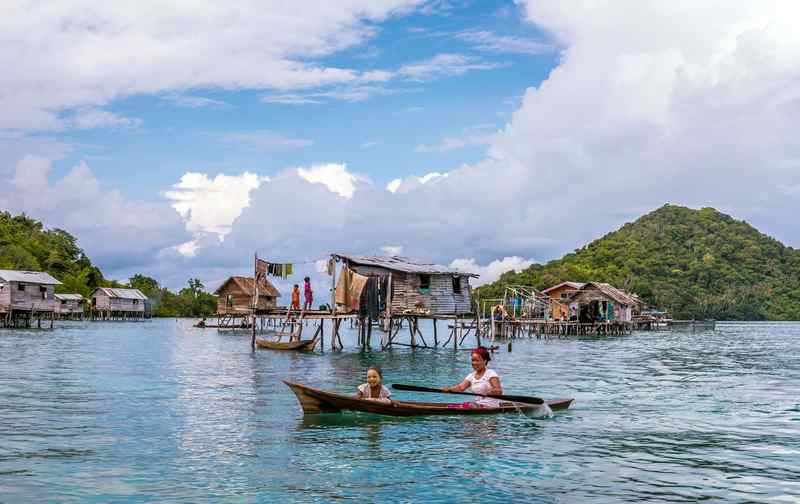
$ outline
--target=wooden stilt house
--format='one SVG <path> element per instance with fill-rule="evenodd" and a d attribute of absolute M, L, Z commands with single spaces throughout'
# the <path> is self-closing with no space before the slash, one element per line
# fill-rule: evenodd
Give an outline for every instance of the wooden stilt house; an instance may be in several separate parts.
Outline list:
<path fill-rule="evenodd" d="M 55 294 L 56 303 L 56 312 L 60 318 L 82 319 L 84 315 L 85 301 L 86 301 L 81 294 L 71 293 L 66 294 Z"/>
<path fill-rule="evenodd" d="M 145 317 L 147 309 L 148 299 L 139 289 L 115 288 L 99 287 L 92 293 L 91 300 L 91 305 L 92 317 L 95 319 L 110 320 L 141 319 Z"/>
<path fill-rule="evenodd" d="M 40 326 L 42 316 L 52 319 L 55 312 L 57 303 L 54 294 L 55 286 L 62 283 L 47 273 L 43 272 L 12 270 L 0 270 L 0 315 L 3 326 L 30 327 L 32 319 L 37 318 Z"/>
<path fill-rule="evenodd" d="M 343 263 L 342 273 L 336 288 L 337 311 L 350 311 L 357 301 L 347 292 L 352 290 L 348 284 L 350 278 L 360 282 L 363 277 L 376 277 L 385 290 L 383 311 L 387 311 L 394 315 L 413 313 L 423 315 L 439 316 L 471 313 L 474 309 L 471 296 L 470 278 L 475 278 L 479 275 L 454 270 L 445 266 L 419 262 L 403 257 L 360 256 L 347 254 L 335 254 L 331 257 L 337 262 Z"/>
<path fill-rule="evenodd" d="M 254 293 L 254 282 L 252 277 L 231 276 L 214 292 L 218 296 L 217 315 L 241 315 L 251 313 Z M 277 307 L 277 298 L 281 296 L 280 292 L 265 278 L 260 278 L 258 286 L 258 297 L 257 312 L 265 312 Z"/>
<path fill-rule="evenodd" d="M 571 299 L 585 284 L 580 282 L 565 281 L 541 291 L 550 298 L 550 317 L 554 320 L 569 320 L 570 314 L 569 304 Z"/>
<path fill-rule="evenodd" d="M 637 297 L 614 287 L 607 283 L 591 282 L 585 284 L 573 294 L 569 301 L 570 311 L 580 322 L 617 321 L 630 322 L 643 306 L 643 302 Z"/>

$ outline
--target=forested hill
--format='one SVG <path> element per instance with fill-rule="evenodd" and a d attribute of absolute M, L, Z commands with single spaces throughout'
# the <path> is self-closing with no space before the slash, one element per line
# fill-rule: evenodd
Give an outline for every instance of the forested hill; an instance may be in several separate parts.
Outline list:
<path fill-rule="evenodd" d="M 91 262 L 72 235 L 62 229 L 45 229 L 42 223 L 23 215 L 12 216 L 9 212 L 0 212 L 0 269 L 46 271 L 63 283 L 55 288 L 58 293 L 79 293 L 88 298 L 96 287 L 127 287 L 138 288 L 152 300 L 155 316 L 201 316 L 216 312 L 216 297 L 203 291 L 203 286 L 198 279 L 189 279 L 187 287 L 176 293 L 160 286 L 156 280 L 142 275 L 135 275 L 125 284 L 105 278 L 101 270 Z"/>
<path fill-rule="evenodd" d="M 496 282 L 479 288 L 481 299 L 501 297 L 505 285 L 513 284 L 530 285 L 541 290 L 566 280 L 607 282 L 640 296 L 654 308 L 666 309 L 676 318 L 735 320 L 800 320 L 800 252 L 760 232 L 745 222 L 736 220 L 711 208 L 696 210 L 673 205 L 666 205 L 571 253 L 544 265 L 536 264 L 520 272 L 507 272 Z"/>

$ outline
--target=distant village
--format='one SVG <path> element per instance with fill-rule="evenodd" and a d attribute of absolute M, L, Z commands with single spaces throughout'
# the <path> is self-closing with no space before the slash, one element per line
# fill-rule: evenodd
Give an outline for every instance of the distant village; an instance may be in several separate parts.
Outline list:
<path fill-rule="evenodd" d="M 471 320 L 469 329 L 502 337 L 515 332 L 515 324 L 525 330 L 570 332 L 570 327 L 613 327 L 622 332 L 638 328 L 650 329 L 667 318 L 665 313 L 646 309 L 645 303 L 638 297 L 606 283 L 565 281 L 540 291 L 528 286 L 508 286 L 502 299 L 479 299 L 469 282 L 478 275 L 434 264 L 423 263 L 402 257 L 364 256 L 345 254 L 331 254 L 327 269 L 331 284 L 317 287 L 316 310 L 308 298 L 302 309 L 296 301 L 280 307 L 278 301 L 282 295 L 270 281 L 269 276 L 286 276 L 287 270 L 262 260 L 263 268 L 254 270 L 254 277 L 230 276 L 214 293 L 217 297 L 216 323 L 203 322 L 203 326 L 226 328 L 250 327 L 258 317 L 274 320 L 344 318 L 366 319 L 391 333 L 391 321 L 407 319 L 413 325 L 421 318 L 453 320 L 467 328 L 464 321 Z M 150 318 L 153 302 L 138 289 L 97 287 L 88 299 L 77 293 L 56 293 L 56 287 L 62 283 L 47 272 L 0 270 L 0 324 L 5 327 L 52 327 L 55 320 L 135 321 Z"/>

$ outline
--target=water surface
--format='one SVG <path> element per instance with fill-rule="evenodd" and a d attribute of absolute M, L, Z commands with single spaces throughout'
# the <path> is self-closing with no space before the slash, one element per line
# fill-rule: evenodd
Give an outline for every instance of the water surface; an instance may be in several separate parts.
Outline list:
<path fill-rule="evenodd" d="M 636 333 L 626 337 L 516 341 L 510 354 L 504 346 L 493 362 L 508 393 L 577 398 L 572 409 L 545 420 L 513 415 L 485 417 L 396 419 L 357 414 L 304 417 L 293 394 L 279 380 L 289 379 L 333 390 L 353 392 L 370 364 L 382 366 L 386 381 L 436 386 L 458 383 L 469 371 L 469 353 L 452 349 L 358 353 L 354 347 L 354 334 L 346 334 L 344 353 L 304 354 L 250 350 L 248 335 L 191 328 L 191 321 L 169 319 L 138 323 L 61 323 L 55 331 L 0 331 L 0 502 L 318 502 L 322 501 L 443 502 L 518 500 L 528 502 L 675 502 L 718 501 L 797 502 L 800 497 L 800 324 L 721 324 L 714 333 Z M 397 398 L 436 400 L 432 395 L 395 392 Z"/>

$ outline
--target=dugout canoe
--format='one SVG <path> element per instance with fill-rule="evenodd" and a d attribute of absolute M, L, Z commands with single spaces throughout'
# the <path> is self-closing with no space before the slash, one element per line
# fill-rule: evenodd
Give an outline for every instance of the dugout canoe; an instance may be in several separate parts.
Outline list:
<path fill-rule="evenodd" d="M 256 345 L 261 348 L 276 350 L 290 350 L 305 351 L 312 350 L 316 344 L 316 340 L 314 339 L 281 342 L 266 340 L 267 339 L 256 338 Z"/>
<path fill-rule="evenodd" d="M 361 399 L 346 395 L 325 391 L 289 381 L 283 380 L 286 385 L 294 392 L 305 414 L 332 413 L 339 413 L 343 410 L 356 411 L 389 416 L 465 415 L 479 415 L 503 413 L 535 412 L 540 406 L 530 404 L 502 402 L 500 407 L 492 408 L 461 408 L 459 404 L 424 402 L 398 401 L 394 400 L 390 403 Z M 573 399 L 549 399 L 547 403 L 553 411 L 568 409 Z"/>

